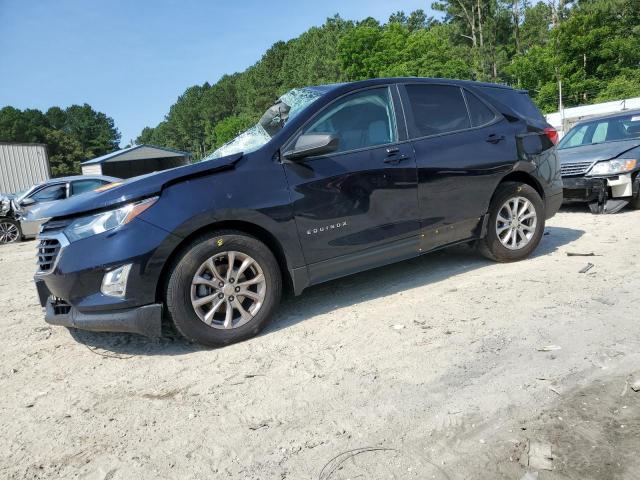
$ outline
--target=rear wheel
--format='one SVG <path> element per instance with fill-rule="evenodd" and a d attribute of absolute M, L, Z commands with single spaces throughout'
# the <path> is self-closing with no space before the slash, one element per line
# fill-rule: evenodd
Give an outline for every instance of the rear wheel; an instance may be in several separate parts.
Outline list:
<path fill-rule="evenodd" d="M 0 221 L 0 244 L 5 244 L 17 242 L 21 239 L 21 232 L 19 223 L 13 220 L 6 218 L 2 218 Z"/>
<path fill-rule="evenodd" d="M 261 241 L 240 232 L 226 231 L 201 237 L 190 244 L 175 264 L 169 276 L 165 297 L 168 313 L 177 330 L 185 337 L 194 342 L 209 346 L 222 346 L 254 336 L 264 327 L 278 304 L 281 296 L 281 277 L 279 267 L 273 254 Z"/>
<path fill-rule="evenodd" d="M 545 223 L 545 214 L 544 205 L 540 196 L 535 189 L 526 184 L 513 182 L 506 182 L 499 186 L 490 204 L 489 217 L 486 236 L 478 242 L 479 251 L 486 257 L 495 261 L 504 262 L 516 261 L 527 257 L 537 246 L 543 234 Z"/>

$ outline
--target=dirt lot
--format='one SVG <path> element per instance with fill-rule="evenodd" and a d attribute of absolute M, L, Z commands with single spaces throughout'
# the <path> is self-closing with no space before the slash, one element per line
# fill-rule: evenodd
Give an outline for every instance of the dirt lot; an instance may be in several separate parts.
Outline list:
<path fill-rule="evenodd" d="M 535 258 L 515 264 L 492 264 L 465 248 L 456 248 L 315 287 L 296 298 L 285 298 L 282 310 L 266 332 L 253 340 L 219 350 L 201 349 L 173 336 L 155 342 L 133 335 L 74 332 L 45 325 L 31 280 L 35 242 L 0 247 L 1 342 L 0 347 L 0 477 L 12 479 L 58 478 L 109 479 L 366 479 L 638 479 L 640 474 L 640 394 L 630 387 L 640 373 L 640 279 L 639 270 L 640 212 L 625 211 L 612 216 L 595 216 L 577 209 L 562 212 L 550 221 Z M 568 257 L 567 252 L 596 253 L 595 257 Z M 587 273 L 578 273 L 589 261 L 595 265 Z"/>

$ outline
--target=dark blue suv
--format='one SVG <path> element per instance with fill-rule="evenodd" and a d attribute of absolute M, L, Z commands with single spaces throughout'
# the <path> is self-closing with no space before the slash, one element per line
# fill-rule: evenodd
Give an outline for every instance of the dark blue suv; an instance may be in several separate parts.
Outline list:
<path fill-rule="evenodd" d="M 257 334 L 276 310 L 284 284 L 298 294 L 310 285 L 416 256 L 460 242 L 475 242 L 481 254 L 501 262 L 525 259 L 539 244 L 546 221 L 562 204 L 562 184 L 555 146 L 557 137 L 525 92 L 492 84 L 437 79 L 399 78 L 302 88 L 285 93 L 255 125 L 199 163 L 115 183 L 49 208 L 39 238 L 36 284 L 48 323 L 91 330 L 136 332 L 151 336 L 160 335 L 162 317 L 169 319 L 188 340 L 217 347 Z"/>

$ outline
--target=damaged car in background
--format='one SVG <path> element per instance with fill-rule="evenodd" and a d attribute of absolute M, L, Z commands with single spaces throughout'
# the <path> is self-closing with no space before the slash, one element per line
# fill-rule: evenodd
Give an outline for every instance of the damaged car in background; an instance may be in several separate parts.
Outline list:
<path fill-rule="evenodd" d="M 587 203 L 593 213 L 616 213 L 629 204 L 633 209 L 640 209 L 639 185 L 640 181 L 640 109 L 598 118 L 579 123 L 573 127 L 558 145 L 564 189 L 564 203 Z"/>
<path fill-rule="evenodd" d="M 99 175 L 95 176 L 86 176 L 79 175 L 67 177 L 54 178 L 33 186 L 16 194 L 0 196 L 0 243 L 11 243 L 25 239 L 32 239 L 36 237 L 42 224 L 48 219 L 39 212 L 48 207 L 53 203 L 67 199 L 95 189 L 118 180 L 117 178 Z"/>
<path fill-rule="evenodd" d="M 15 195 L 10 195 L 0 194 L 0 244 L 6 244 L 15 242 L 20 240 L 22 236 L 20 226 L 18 208 L 15 202 Z"/>

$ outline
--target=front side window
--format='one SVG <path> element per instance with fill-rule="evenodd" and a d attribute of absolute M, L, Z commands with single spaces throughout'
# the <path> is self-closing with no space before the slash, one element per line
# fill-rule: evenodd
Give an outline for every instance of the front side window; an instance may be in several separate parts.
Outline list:
<path fill-rule="evenodd" d="M 258 149 L 264 145 L 277 133 L 282 129 L 284 125 L 325 94 L 327 90 L 321 87 L 305 87 L 291 90 L 280 97 L 262 116 L 256 125 L 241 133 L 234 138 L 217 149 L 202 161 L 209 160 L 236 153 L 249 153 Z"/>
<path fill-rule="evenodd" d="M 66 198 L 66 184 L 57 184 L 49 186 L 43 188 L 34 194 L 30 197 L 36 202 L 45 202 L 59 200 Z"/>
<path fill-rule="evenodd" d="M 389 89 L 385 87 L 366 90 L 351 94 L 336 101 L 304 130 L 303 134 L 323 133 L 334 134 L 338 137 L 339 141 L 336 153 L 354 150 L 393 143 L 397 141 L 395 117 Z"/>
<path fill-rule="evenodd" d="M 71 194 L 72 196 L 80 194 L 89 191 L 91 191 L 105 184 L 105 182 L 98 180 L 79 180 L 81 181 L 76 181 L 72 183 L 72 190 Z"/>
<path fill-rule="evenodd" d="M 438 85 L 408 84 L 406 89 L 414 121 L 412 134 L 414 138 L 451 132 L 470 128 L 471 124 L 466 105 L 460 88 L 456 86 Z"/>
<path fill-rule="evenodd" d="M 563 143 L 564 148 L 571 147 L 582 145 L 585 135 L 589 126 L 584 125 L 579 127 L 574 130 L 570 137 L 568 135 L 566 140 Z"/>

